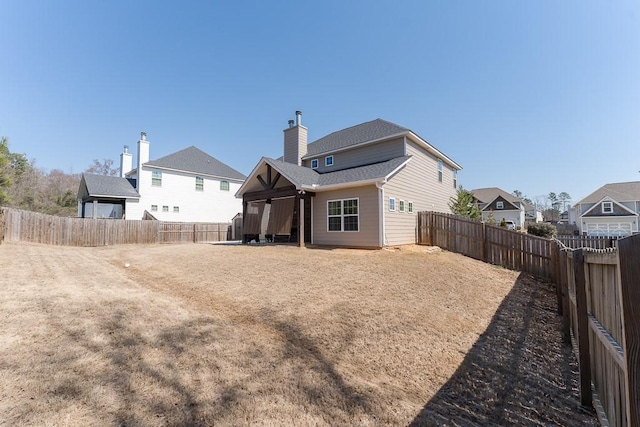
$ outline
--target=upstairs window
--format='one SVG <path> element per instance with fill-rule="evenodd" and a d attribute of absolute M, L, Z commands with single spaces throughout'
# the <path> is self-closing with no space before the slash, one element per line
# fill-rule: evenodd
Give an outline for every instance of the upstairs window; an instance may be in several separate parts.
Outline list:
<path fill-rule="evenodd" d="M 403 200 L 399 200 L 399 212 L 405 212 L 405 201 Z"/>
<path fill-rule="evenodd" d="M 328 156 L 326 157 L 325 158 L 325 166 L 332 166 L 334 164 L 334 160 L 333 156 Z"/>
<path fill-rule="evenodd" d="M 454 170 L 453 173 L 453 188 L 456 189 L 457 189 L 457 181 L 458 179 L 457 174 L 457 170 Z"/>
<path fill-rule="evenodd" d="M 414 212 L 413 203 L 414 202 L 410 201 L 408 203 L 408 213 L 412 213 Z"/>
<path fill-rule="evenodd" d="M 438 175 L 438 181 L 441 182 L 443 181 L 443 163 L 441 159 L 438 159 L 437 163 Z"/>
<path fill-rule="evenodd" d="M 311 162 L 311 168 L 313 169 L 317 169 L 318 167 L 318 159 L 313 159 Z"/>
<path fill-rule="evenodd" d="M 179 206 L 173 206 L 173 213 L 179 213 Z"/>
<path fill-rule="evenodd" d="M 613 202 L 603 202 L 602 205 L 602 213 L 613 213 Z"/>
<path fill-rule="evenodd" d="M 204 187 L 204 179 L 201 177 L 196 177 L 195 186 L 195 190 L 198 191 L 203 191 Z"/>
<path fill-rule="evenodd" d="M 389 201 L 389 211 L 394 211 L 396 210 L 395 203 L 396 202 L 395 198 L 390 198 Z"/>
<path fill-rule="evenodd" d="M 163 205 L 162 210 L 162 212 L 169 212 L 169 206 L 167 205 Z"/>
<path fill-rule="evenodd" d="M 223 191 L 229 191 L 229 181 L 220 181 L 220 190 Z"/>
<path fill-rule="evenodd" d="M 161 187 L 162 185 L 162 172 L 160 171 L 152 171 L 152 186 Z"/>
<path fill-rule="evenodd" d="M 504 209 L 504 202 L 502 201 L 497 201 L 496 204 L 496 209 Z"/>
<path fill-rule="evenodd" d="M 153 212 L 157 212 L 158 210 L 158 205 L 151 205 L 151 211 Z"/>

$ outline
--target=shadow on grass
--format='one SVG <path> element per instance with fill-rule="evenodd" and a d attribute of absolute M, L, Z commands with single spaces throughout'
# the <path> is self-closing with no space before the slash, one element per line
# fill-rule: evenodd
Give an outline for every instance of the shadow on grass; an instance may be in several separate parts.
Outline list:
<path fill-rule="evenodd" d="M 595 415 L 579 405 L 577 363 L 570 347 L 562 345 L 561 330 L 561 318 L 556 313 L 553 285 L 536 281 L 526 274 L 521 274 L 510 292 L 501 304 L 486 330 L 478 339 L 452 377 L 423 408 L 413 421 L 411 426 L 479 426 L 494 425 L 541 426 L 554 425 L 571 426 L 598 425 Z"/>
<path fill-rule="evenodd" d="M 349 386 L 335 367 L 333 361 L 326 358 L 318 344 L 293 322 L 287 322 L 268 310 L 243 318 L 250 328 L 257 327 L 276 339 L 279 345 L 268 345 L 252 336 L 244 336 L 234 323 L 213 317 L 202 317 L 160 328 L 145 320 L 135 320 L 139 313 L 115 303 L 102 308 L 91 320 L 91 324 L 57 325 L 68 344 L 67 349 L 47 350 L 46 363 L 55 365 L 60 374 L 46 386 L 42 400 L 59 402 L 61 408 L 81 406 L 86 412 L 110 425 L 125 426 L 152 425 L 185 425 L 190 426 L 263 424 L 265 416 L 273 416 L 274 424 L 348 424 L 355 414 L 372 414 L 369 397 Z M 348 348 L 354 333 L 348 332 L 341 337 L 339 347 Z M 42 373 L 33 372 L 34 377 L 41 377 Z M 341 315 L 342 308 L 334 307 Z"/>

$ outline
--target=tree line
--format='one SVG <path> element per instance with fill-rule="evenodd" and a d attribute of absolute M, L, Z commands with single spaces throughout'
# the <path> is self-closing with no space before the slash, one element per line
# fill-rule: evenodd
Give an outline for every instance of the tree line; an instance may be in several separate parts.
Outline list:
<path fill-rule="evenodd" d="M 8 137 L 0 137 L 0 206 L 10 207 L 59 216 L 77 216 L 77 195 L 81 177 L 81 173 L 66 173 L 59 169 L 46 170 L 37 166 L 35 158 L 29 161 L 25 153 L 10 152 Z M 95 159 L 85 172 L 90 173 L 109 175 L 117 175 L 118 169 L 113 167 L 113 160 L 99 161 Z"/>

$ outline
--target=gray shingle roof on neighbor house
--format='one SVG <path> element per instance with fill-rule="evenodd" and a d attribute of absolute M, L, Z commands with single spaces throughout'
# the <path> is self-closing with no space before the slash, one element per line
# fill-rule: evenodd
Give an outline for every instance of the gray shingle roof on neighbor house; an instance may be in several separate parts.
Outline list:
<path fill-rule="evenodd" d="M 608 196 L 618 202 L 640 201 L 640 181 L 633 182 L 613 183 L 606 184 L 575 204 L 584 203 L 596 203 Z"/>
<path fill-rule="evenodd" d="M 375 120 L 367 122 L 334 132 L 308 144 L 307 149 L 307 153 L 304 157 L 305 159 L 312 156 L 366 142 L 381 139 L 395 135 L 410 132 L 410 130 L 398 125 L 382 119 L 375 119 Z"/>
<path fill-rule="evenodd" d="M 146 166 L 165 168 L 200 174 L 232 179 L 237 180 L 244 180 L 246 176 L 199 149 L 195 145 L 160 158 L 159 159 L 150 161 L 144 164 Z"/>
<path fill-rule="evenodd" d="M 389 160 L 373 164 L 325 173 L 321 173 L 306 167 L 297 165 L 274 159 L 264 158 L 271 166 L 278 170 L 297 187 L 306 186 L 310 187 L 314 185 L 319 187 L 361 182 L 385 178 L 391 173 L 411 158 L 411 156 L 403 156 Z"/>
<path fill-rule="evenodd" d="M 82 179 L 84 180 L 86 187 L 88 196 L 103 196 L 123 198 L 139 198 L 140 196 L 136 190 L 126 178 L 111 176 L 88 174 L 84 173 Z"/>
<path fill-rule="evenodd" d="M 523 202 L 515 196 L 501 189 L 496 187 L 490 188 L 484 188 L 471 190 L 471 192 L 478 201 L 482 203 L 489 203 L 496 199 L 499 195 L 500 196 L 511 203 Z"/>

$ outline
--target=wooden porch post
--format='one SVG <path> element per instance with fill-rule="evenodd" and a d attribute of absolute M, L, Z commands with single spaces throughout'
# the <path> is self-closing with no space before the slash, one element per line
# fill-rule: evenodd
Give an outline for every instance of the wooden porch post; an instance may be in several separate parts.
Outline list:
<path fill-rule="evenodd" d="M 95 219 L 97 218 L 98 212 L 98 200 L 94 200 L 93 203 L 93 207 L 92 218 Z"/>
<path fill-rule="evenodd" d="M 304 236 L 304 222 L 305 218 L 304 211 L 304 204 L 305 200 L 304 195 L 305 194 L 304 190 L 300 190 L 298 196 L 299 200 L 298 217 L 298 245 L 301 249 L 305 247 Z"/>
<path fill-rule="evenodd" d="M 247 243 L 247 238 L 245 232 L 246 227 L 245 226 L 247 207 L 247 202 L 243 195 L 243 197 L 242 226 L 241 233 L 242 243 L 245 244 Z"/>

